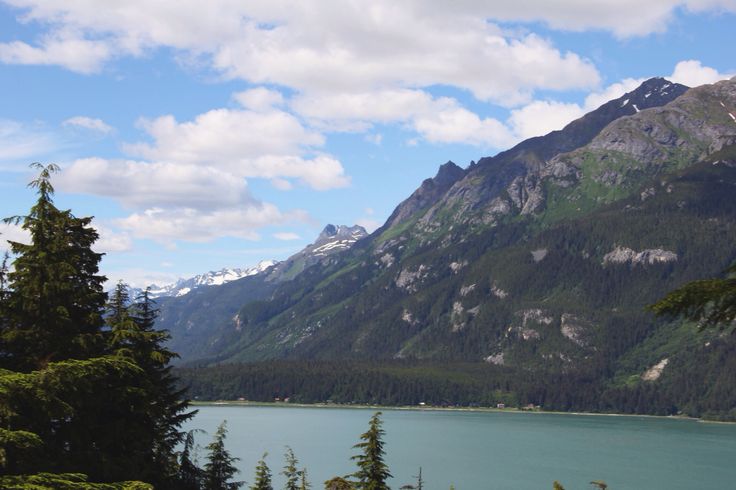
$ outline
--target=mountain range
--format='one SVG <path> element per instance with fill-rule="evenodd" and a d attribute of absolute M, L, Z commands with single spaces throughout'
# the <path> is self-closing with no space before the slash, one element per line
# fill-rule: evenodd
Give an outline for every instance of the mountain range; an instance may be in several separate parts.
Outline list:
<path fill-rule="evenodd" d="M 625 390 L 670 390 L 697 371 L 715 384 L 723 376 L 716 358 L 732 347 L 733 339 L 714 333 L 699 334 L 693 324 L 653 317 L 645 307 L 686 281 L 718 274 L 736 259 L 736 78 L 691 89 L 656 77 L 619 98 L 609 102 L 558 131 L 523 142 L 495 156 L 483 158 L 463 168 L 449 161 L 396 208 L 384 225 L 369 236 L 347 243 L 330 254 L 318 245 L 259 274 L 216 287 L 202 288 L 163 303 L 160 325 L 170 330 L 184 361 L 207 365 L 280 359 L 377 362 L 406 359 L 433 362 L 474 362 L 518 373 L 516 380 L 531 371 L 570 373 L 595 385 L 598 395 Z M 710 368 L 696 370 L 693 362 Z"/>

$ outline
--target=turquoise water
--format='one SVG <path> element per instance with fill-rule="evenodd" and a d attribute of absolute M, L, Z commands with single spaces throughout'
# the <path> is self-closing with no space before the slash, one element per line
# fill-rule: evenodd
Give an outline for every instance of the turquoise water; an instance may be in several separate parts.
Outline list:
<path fill-rule="evenodd" d="M 541 414 L 537 413 L 383 410 L 387 461 L 394 476 L 390 483 L 394 490 L 413 481 L 421 465 L 427 490 L 447 489 L 453 483 L 457 490 L 507 489 L 551 489 L 553 480 L 559 480 L 567 490 L 591 489 L 590 480 L 604 480 L 611 489 L 659 490 L 736 489 L 736 425 L 711 424 L 694 421 L 656 418 Z M 228 420 L 227 447 L 233 455 L 241 458 L 239 479 L 252 482 L 255 465 L 265 451 L 269 453 L 266 461 L 274 475 L 274 488 L 282 488 L 283 452 L 287 444 L 293 449 L 302 466 L 306 466 L 314 490 L 323 488 L 322 482 L 334 476 L 349 474 L 356 470 L 349 457 L 356 453 L 352 448 L 364 431 L 374 410 L 362 409 L 283 407 L 273 406 L 203 406 L 186 428 L 198 427 L 208 432 L 197 436 L 197 443 L 205 447 L 221 420 Z"/>

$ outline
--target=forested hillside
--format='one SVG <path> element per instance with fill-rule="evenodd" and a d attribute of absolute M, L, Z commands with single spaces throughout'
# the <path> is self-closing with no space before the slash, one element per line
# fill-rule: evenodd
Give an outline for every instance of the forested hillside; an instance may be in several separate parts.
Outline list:
<path fill-rule="evenodd" d="M 731 338 L 705 339 L 691 324 L 656 318 L 645 308 L 670 290 L 690 280 L 718 275 L 736 259 L 736 202 L 733 198 L 736 184 L 736 124 L 728 115 L 736 105 L 736 79 L 687 91 L 662 79 L 654 79 L 558 132 L 521 143 L 517 147 L 462 170 L 450 162 L 402 203 L 382 228 L 333 260 L 306 269 L 256 301 L 245 302 L 230 325 L 230 345 L 197 361 L 200 365 L 277 359 L 367 361 L 406 360 L 425 364 L 478 362 L 508 373 L 508 391 L 523 401 L 558 408 L 699 413 L 727 409 L 733 384 L 717 382 L 719 394 L 681 388 L 691 381 L 706 384 L 719 378 Z M 556 379 L 554 386 L 572 385 L 564 397 L 521 382 L 527 370 Z"/>

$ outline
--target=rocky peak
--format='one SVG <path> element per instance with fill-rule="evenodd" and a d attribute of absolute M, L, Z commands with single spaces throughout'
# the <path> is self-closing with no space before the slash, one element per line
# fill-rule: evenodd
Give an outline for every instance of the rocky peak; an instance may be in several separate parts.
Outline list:
<path fill-rule="evenodd" d="M 634 90 L 617 99 L 608 102 L 559 130 L 523 141 L 514 147 L 495 156 L 483 158 L 471 167 L 444 192 L 436 198 L 434 203 L 420 220 L 419 225 L 426 230 L 441 229 L 441 224 L 437 218 L 447 209 L 455 210 L 448 219 L 457 222 L 472 222 L 478 224 L 492 225 L 499 217 L 514 210 L 526 214 L 533 213 L 544 201 L 541 182 L 545 172 L 550 173 L 548 162 L 558 156 L 588 145 L 603 130 L 611 123 L 649 108 L 663 106 L 675 100 L 688 91 L 688 87 L 673 83 L 663 78 L 653 78 L 646 81 Z M 423 186 L 436 179 L 428 179 Z"/>
<path fill-rule="evenodd" d="M 322 231 L 313 245 L 316 246 L 341 240 L 343 241 L 352 243 L 368 235 L 365 229 L 361 226 L 357 225 L 350 227 L 343 225 L 336 226 L 328 223 Z"/>
<path fill-rule="evenodd" d="M 436 175 L 431 181 L 437 186 L 445 186 L 450 185 L 457 181 L 464 175 L 465 171 L 460 167 L 450 160 L 444 164 L 440 166 Z"/>
<path fill-rule="evenodd" d="M 683 94 L 688 90 L 687 86 L 669 81 L 664 78 L 656 77 L 647 80 L 634 90 L 608 103 L 609 104 L 620 109 L 629 114 L 634 114 L 644 109 L 663 106 Z"/>
<path fill-rule="evenodd" d="M 404 222 L 418 212 L 427 208 L 432 205 L 458 181 L 462 179 L 467 172 L 450 160 L 439 167 L 437 174 L 434 178 L 425 179 L 420 186 L 411 196 L 401 203 L 397 207 L 389 218 L 382 229 L 384 230 Z"/>

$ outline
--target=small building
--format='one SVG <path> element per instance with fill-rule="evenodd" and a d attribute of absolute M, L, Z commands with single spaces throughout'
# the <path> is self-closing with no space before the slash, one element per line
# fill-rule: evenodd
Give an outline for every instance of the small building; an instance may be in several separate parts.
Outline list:
<path fill-rule="evenodd" d="M 497 409 L 505 409 L 506 407 L 504 403 L 498 403 L 496 406 Z"/>

